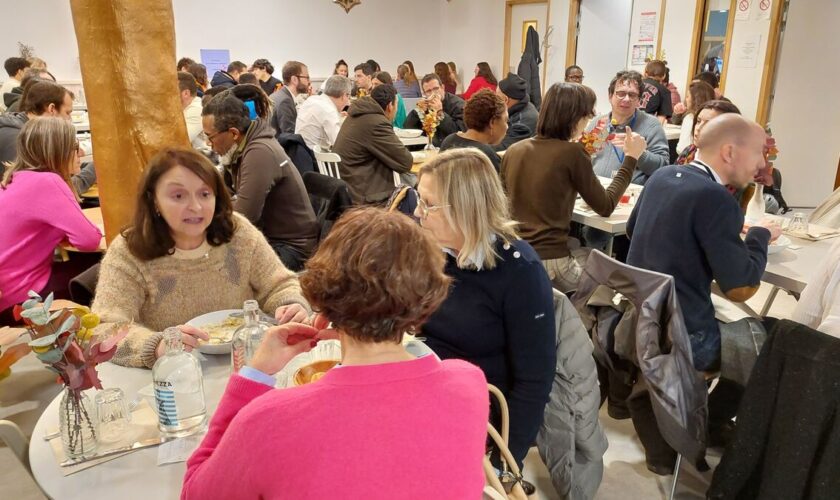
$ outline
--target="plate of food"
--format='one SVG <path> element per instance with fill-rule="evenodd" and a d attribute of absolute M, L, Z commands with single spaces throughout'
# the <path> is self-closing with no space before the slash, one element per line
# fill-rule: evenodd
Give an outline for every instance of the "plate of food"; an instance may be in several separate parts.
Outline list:
<path fill-rule="evenodd" d="M 791 241 L 788 237 L 784 235 L 780 235 L 775 241 L 771 242 L 768 246 L 768 254 L 774 254 L 779 252 L 790 245 Z"/>
<path fill-rule="evenodd" d="M 398 137 L 407 138 L 416 138 L 421 136 L 423 132 L 421 129 L 406 129 L 394 128 L 395 132 Z"/>
<path fill-rule="evenodd" d="M 198 350 L 203 353 L 208 354 L 226 354 L 230 353 L 233 334 L 238 328 L 244 324 L 244 320 L 243 316 L 235 317 L 230 316 L 235 313 L 241 313 L 241 309 L 230 309 L 217 311 L 201 315 L 189 321 L 186 324 L 200 329 L 209 335 L 209 340 L 199 342 Z"/>
<path fill-rule="evenodd" d="M 276 388 L 284 388 L 300 386 L 315 382 L 321 378 L 330 370 L 340 364 L 341 356 L 341 345 L 339 341 L 332 339 L 318 342 L 317 346 L 308 352 L 302 353 L 294 357 L 281 371 L 276 374 Z M 403 344 L 408 352 L 417 357 L 428 355 L 434 355 L 433 351 L 423 342 L 412 335 L 404 334 Z"/>

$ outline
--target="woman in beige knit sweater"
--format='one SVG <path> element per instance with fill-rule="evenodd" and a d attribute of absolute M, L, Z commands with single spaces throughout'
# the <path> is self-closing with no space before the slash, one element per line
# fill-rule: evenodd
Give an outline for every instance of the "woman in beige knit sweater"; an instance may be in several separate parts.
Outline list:
<path fill-rule="evenodd" d="M 285 268 L 260 232 L 246 218 L 233 213 L 231 202 L 220 175 L 205 157 L 191 149 L 166 149 L 152 159 L 141 186 L 133 225 L 113 240 L 102 263 L 92 310 L 101 316 L 104 328 L 113 323 L 131 322 L 130 333 L 119 347 L 112 361 L 122 365 L 150 368 L 162 352 L 162 330 L 179 324 L 185 346 L 189 349 L 197 345 L 198 339 L 207 339 L 206 333 L 183 324 L 192 318 L 212 311 L 240 308 L 245 300 L 256 299 L 264 311 L 274 311 L 279 322 L 301 322 L 307 319 L 310 308 L 303 297 L 295 274 Z"/>

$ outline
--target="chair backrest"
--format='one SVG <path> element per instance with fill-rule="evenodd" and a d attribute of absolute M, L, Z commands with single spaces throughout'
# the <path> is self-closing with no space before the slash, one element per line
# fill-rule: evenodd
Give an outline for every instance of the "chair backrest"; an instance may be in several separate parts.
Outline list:
<path fill-rule="evenodd" d="M 352 206 L 352 201 L 347 184 L 343 180 L 313 172 L 308 172 L 303 175 L 304 185 L 309 195 L 320 226 L 320 240 L 326 237 L 334 222 L 342 215 L 344 211 Z"/>
<path fill-rule="evenodd" d="M 323 151 L 320 147 L 316 147 L 314 153 L 318 168 L 320 173 L 336 179 L 340 179 L 339 166 L 341 158 L 338 154 L 330 152 Z"/>
<path fill-rule="evenodd" d="M 14 423 L 8 420 L 0 420 L 0 441 L 4 442 L 11 450 L 27 471 L 31 476 L 31 470 L 28 455 L 28 441 L 18 426 Z"/>

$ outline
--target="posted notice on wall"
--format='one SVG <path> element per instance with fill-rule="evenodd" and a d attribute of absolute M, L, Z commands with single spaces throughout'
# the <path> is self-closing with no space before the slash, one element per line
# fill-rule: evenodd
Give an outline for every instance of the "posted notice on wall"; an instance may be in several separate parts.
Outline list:
<path fill-rule="evenodd" d="M 658 30 L 657 15 L 657 11 L 648 11 L 640 13 L 639 35 L 637 41 L 640 42 L 654 42 Z"/>
<path fill-rule="evenodd" d="M 213 74 L 217 71 L 226 71 L 229 63 L 230 63 L 230 53 L 228 49 L 200 49 L 201 62 L 206 66 L 208 75 L 212 78 Z"/>
<path fill-rule="evenodd" d="M 759 34 L 751 34 L 743 37 L 734 48 L 734 58 L 735 66 L 741 68 L 757 68 L 759 50 L 762 36 Z"/>
<path fill-rule="evenodd" d="M 653 44 L 633 44 L 632 51 L 631 64 L 634 66 L 644 66 L 648 60 L 651 60 L 655 59 L 655 50 Z"/>
<path fill-rule="evenodd" d="M 748 20 L 750 15 L 752 0 L 737 0 L 736 9 L 735 20 Z"/>
<path fill-rule="evenodd" d="M 754 9 L 755 20 L 769 20 L 771 16 L 772 0 L 755 0 L 756 6 Z"/>

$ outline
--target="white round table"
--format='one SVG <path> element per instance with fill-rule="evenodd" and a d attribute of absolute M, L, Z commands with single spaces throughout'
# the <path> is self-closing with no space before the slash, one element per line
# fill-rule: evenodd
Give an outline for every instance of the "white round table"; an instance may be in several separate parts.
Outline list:
<path fill-rule="evenodd" d="M 179 498 L 186 467 L 186 462 L 157 466 L 158 446 L 145 448 L 64 477 L 49 443 L 42 439 L 46 434 L 58 428 L 58 407 L 62 394 L 58 395 L 49 405 L 39 419 L 33 432 L 29 448 L 29 457 L 33 474 L 40 487 L 52 498 L 58 500 L 71 499 L 88 500 L 111 499 L 128 500 L 135 499 L 150 500 Z M 128 401 L 135 400 L 138 391 L 152 382 L 151 370 L 118 366 L 111 363 L 104 363 L 97 368 L 104 388 L 118 387 L 123 390 Z M 209 419 L 215 410 L 222 395 L 230 375 L 230 355 L 205 355 L 202 363 L 205 397 Z M 88 394 L 92 400 L 94 391 Z"/>

